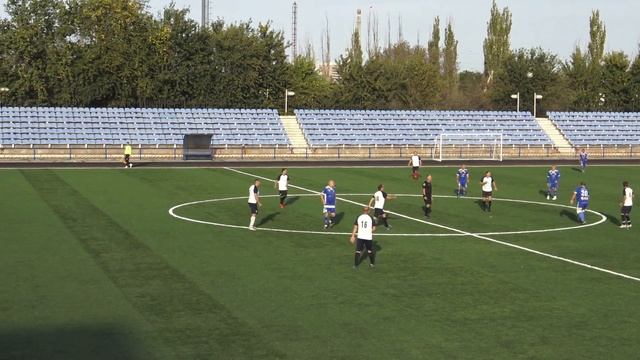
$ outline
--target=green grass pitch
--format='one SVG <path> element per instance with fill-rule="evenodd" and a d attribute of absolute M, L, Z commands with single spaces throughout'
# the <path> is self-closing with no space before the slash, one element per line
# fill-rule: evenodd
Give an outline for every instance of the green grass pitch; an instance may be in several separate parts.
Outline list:
<path fill-rule="evenodd" d="M 209 222 L 247 227 L 249 219 L 246 198 L 252 177 L 225 169 L 117 169 L 1 170 L 0 298 L 0 359 L 26 358 L 67 359 L 247 359 L 268 358 L 311 359 L 634 359 L 640 351 L 640 222 L 631 230 L 618 229 L 621 182 L 627 180 L 640 191 L 640 168 L 595 166 L 583 174 L 569 166 L 563 167 L 559 200 L 547 201 L 543 194 L 547 167 L 503 167 L 491 166 L 499 189 L 495 197 L 528 202 L 495 201 L 493 214 L 483 213 L 474 199 L 435 198 L 431 224 L 422 222 L 420 197 L 402 196 L 388 203 L 392 230 L 377 230 L 377 269 L 352 270 L 353 250 L 347 235 L 361 207 L 346 201 L 338 201 L 339 224 L 324 235 L 320 199 L 303 190 L 292 188 L 289 207 L 280 210 L 277 197 L 265 197 L 257 222 L 262 230 L 254 232 L 186 221 L 171 216 L 168 209 L 187 202 L 240 197 L 234 200 L 200 203 L 176 209 L 176 215 Z M 381 182 L 391 194 L 420 194 L 420 182 L 411 180 L 408 168 L 291 168 L 292 184 L 319 192 L 329 178 L 336 180 L 338 195 L 356 203 L 368 201 L 370 195 Z M 482 238 L 468 234 L 548 230 L 577 226 L 574 209 L 529 202 L 567 205 L 576 183 L 586 180 L 592 196 L 591 209 L 605 216 L 601 224 L 572 230 L 517 234 L 493 234 Z M 434 175 L 434 193 L 441 196 L 454 195 L 455 169 L 451 167 L 422 168 Z M 470 196 L 479 196 L 478 178 L 487 167 L 471 168 Z M 273 180 L 280 169 L 242 169 Z M 271 182 L 263 182 L 262 196 L 277 194 Z M 588 223 L 600 222 L 601 216 L 589 212 Z M 264 228 L 303 232 L 272 232 Z M 611 270 L 614 274 L 585 266 Z"/>

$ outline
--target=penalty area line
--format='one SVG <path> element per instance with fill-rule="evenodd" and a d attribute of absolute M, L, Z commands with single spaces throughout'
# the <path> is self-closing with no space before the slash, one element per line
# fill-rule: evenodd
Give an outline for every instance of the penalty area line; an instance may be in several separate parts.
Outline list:
<path fill-rule="evenodd" d="M 495 239 L 482 235 L 472 233 L 462 230 L 439 224 L 426 221 L 422 219 L 411 217 L 400 213 L 389 211 L 388 213 L 407 219 L 437 227 L 493 243 L 513 248 L 518 250 L 564 262 L 585 268 L 634 281 L 640 282 L 640 278 L 585 263 L 567 258 L 540 251 L 511 243 Z M 258 175 L 227 167 L 223 169 L 247 176 L 257 178 L 268 181 L 274 181 L 274 180 Z M 319 192 L 303 187 L 289 184 L 288 186 L 319 195 Z M 366 204 L 339 197 L 336 198 L 342 201 L 361 206 L 366 206 Z"/>

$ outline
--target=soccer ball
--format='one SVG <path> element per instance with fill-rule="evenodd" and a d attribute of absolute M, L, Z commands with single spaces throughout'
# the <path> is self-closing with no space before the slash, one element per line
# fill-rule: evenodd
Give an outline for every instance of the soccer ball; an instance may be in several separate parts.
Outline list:
<path fill-rule="evenodd" d="M 414 172 L 412 175 L 412 177 L 415 181 L 416 180 L 420 178 L 420 174 L 418 172 Z"/>

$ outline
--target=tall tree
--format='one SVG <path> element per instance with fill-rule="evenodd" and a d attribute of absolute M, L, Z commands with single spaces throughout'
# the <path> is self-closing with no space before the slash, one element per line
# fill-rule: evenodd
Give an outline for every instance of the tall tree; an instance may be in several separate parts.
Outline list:
<path fill-rule="evenodd" d="M 640 54 L 636 56 L 636 57 L 629 71 L 629 103 L 626 110 L 631 111 L 640 112 Z"/>
<path fill-rule="evenodd" d="M 316 65 L 313 57 L 306 55 L 297 57 L 290 66 L 288 71 L 289 75 L 288 88 L 294 90 L 296 94 L 292 104 L 295 108 L 320 108 L 330 106 L 329 102 L 330 98 L 331 85 L 330 80 L 321 75 L 316 69 Z"/>
<path fill-rule="evenodd" d="M 199 32 L 199 24 L 189 17 L 189 11 L 185 9 L 176 9 L 172 3 L 169 7 L 165 8 L 157 26 L 151 37 L 155 55 L 152 66 L 156 69 L 153 78 L 153 96 L 152 106 L 169 107 L 183 107 L 192 102 L 206 104 L 203 94 L 208 92 L 207 86 L 208 80 L 208 65 L 205 61 L 209 54 L 208 37 L 209 30 L 205 29 Z"/>
<path fill-rule="evenodd" d="M 458 77 L 458 51 L 457 53 L 458 42 L 456 39 L 450 20 L 447 24 L 445 32 L 445 42 L 443 52 L 443 74 L 445 85 L 445 96 L 450 99 L 457 95 Z"/>
<path fill-rule="evenodd" d="M 563 65 L 563 72 L 568 84 L 567 89 L 571 98 L 572 98 L 570 109 L 575 110 L 590 108 L 593 102 L 590 85 L 589 64 L 588 58 L 583 52 L 579 46 L 576 46 L 569 60 Z"/>
<path fill-rule="evenodd" d="M 364 61 L 359 32 L 354 31 L 352 35 L 351 45 L 347 52 L 346 56 L 340 56 L 337 63 L 337 72 L 339 77 L 336 101 L 342 106 L 349 107 L 350 105 L 358 108 L 362 108 L 363 104 L 369 95 L 365 92 Z"/>
<path fill-rule="evenodd" d="M 599 10 L 593 10 L 590 19 L 590 41 L 588 45 L 588 55 L 590 67 L 594 70 L 601 66 L 604 58 L 604 53 L 606 38 L 606 28 L 603 22 L 600 18 L 600 14 Z"/>
<path fill-rule="evenodd" d="M 459 75 L 459 96 L 451 101 L 449 101 L 450 107 L 458 109 L 481 110 L 488 110 L 492 108 L 484 88 L 485 90 L 484 74 L 480 72 L 462 71 Z"/>
<path fill-rule="evenodd" d="M 440 43 L 441 39 L 440 30 L 440 21 L 439 17 L 435 17 L 432 29 L 431 38 L 428 42 L 427 48 L 428 52 L 428 59 L 430 64 L 435 68 L 440 69 Z"/>
<path fill-rule="evenodd" d="M 629 87 L 631 79 L 631 75 L 628 71 L 630 64 L 628 56 L 624 53 L 620 51 L 609 53 L 604 57 L 602 69 L 602 86 L 600 94 L 603 109 L 611 111 L 622 111 L 626 110 L 631 96 Z"/>
<path fill-rule="evenodd" d="M 487 25 L 487 36 L 484 41 L 483 45 L 484 59 L 484 73 L 487 79 L 487 84 L 490 84 L 496 71 L 500 70 L 505 60 L 509 57 L 510 51 L 510 36 L 512 25 L 512 14 L 506 6 L 502 11 L 498 8 L 496 1 L 494 0 L 492 6 L 489 21 Z"/>
<path fill-rule="evenodd" d="M 0 75 L 5 86 L 9 86 L 11 90 L 9 97 L 6 101 L 28 105 L 62 105 L 72 102 L 71 95 L 73 81 L 71 69 L 72 54 L 66 40 L 70 33 L 68 9 L 63 2 L 55 0 L 34 0 L 30 1 L 16 0 L 8 0 L 5 7 L 9 18 L 2 21 L 0 36 L 0 57 L 2 61 L 0 68 Z"/>
<path fill-rule="evenodd" d="M 574 96 L 572 108 L 576 110 L 597 110 L 602 106 L 601 95 L 603 91 L 602 84 L 602 67 L 604 56 L 604 52 L 606 37 L 606 28 L 600 17 L 600 12 L 596 10 L 592 12 L 589 21 L 589 30 L 590 40 L 585 54 L 577 45 L 572 55 L 570 60 L 565 67 L 565 72 L 570 89 Z"/>
<path fill-rule="evenodd" d="M 557 56 L 538 48 L 532 49 L 522 49 L 518 50 L 506 59 L 501 70 L 496 73 L 495 82 L 491 89 L 491 100 L 496 109 L 514 109 L 515 105 L 510 95 L 520 92 L 521 100 L 521 110 L 532 110 L 534 93 L 543 95 L 544 99 L 539 103 L 538 114 L 544 113 L 547 108 L 558 109 L 564 106 L 563 86 L 560 77 L 560 63 Z"/>
<path fill-rule="evenodd" d="M 146 10 L 143 0 L 72 0 L 72 9 L 76 15 L 77 26 L 73 35 L 77 40 L 75 47 L 79 54 L 78 64 L 73 68 L 79 85 L 78 94 L 80 104 L 103 106 L 140 106 L 147 98 L 152 96 L 152 87 L 149 78 L 154 73 L 148 60 L 152 57 L 153 46 L 150 41 L 154 26 L 152 17 Z"/>

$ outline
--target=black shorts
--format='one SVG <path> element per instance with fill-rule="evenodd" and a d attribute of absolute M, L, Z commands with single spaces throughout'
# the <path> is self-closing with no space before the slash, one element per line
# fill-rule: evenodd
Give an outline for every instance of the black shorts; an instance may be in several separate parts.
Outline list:
<path fill-rule="evenodd" d="M 380 217 L 385 214 L 385 211 L 382 209 L 375 208 L 374 211 L 374 217 Z"/>
<path fill-rule="evenodd" d="M 426 196 L 428 197 L 423 197 L 424 204 L 427 205 L 431 205 L 432 203 L 432 197 L 430 196 Z"/>
<path fill-rule="evenodd" d="M 373 250 L 373 240 L 365 240 L 358 238 L 357 240 L 356 247 L 356 251 L 361 252 L 366 248 L 367 252 L 372 252 Z"/>
<path fill-rule="evenodd" d="M 249 209 L 250 207 L 251 214 L 258 214 L 258 208 L 257 204 L 249 203 L 248 202 Z"/>
<path fill-rule="evenodd" d="M 632 210 L 632 206 L 622 206 L 621 209 L 621 214 L 626 215 L 630 214 Z"/>
<path fill-rule="evenodd" d="M 419 171 L 419 167 L 414 166 L 413 168 L 412 166 L 412 169 L 413 173 L 417 173 Z"/>
<path fill-rule="evenodd" d="M 128 162 L 130 158 L 130 155 L 129 154 L 125 154 L 124 157 L 125 161 L 126 161 Z"/>
<path fill-rule="evenodd" d="M 482 196 L 483 198 L 492 197 L 492 193 L 491 191 L 487 192 L 486 191 L 482 191 Z"/>
<path fill-rule="evenodd" d="M 279 192 L 280 199 L 281 198 L 286 198 L 288 194 L 288 191 L 286 190 L 282 191 L 281 189 Z"/>

